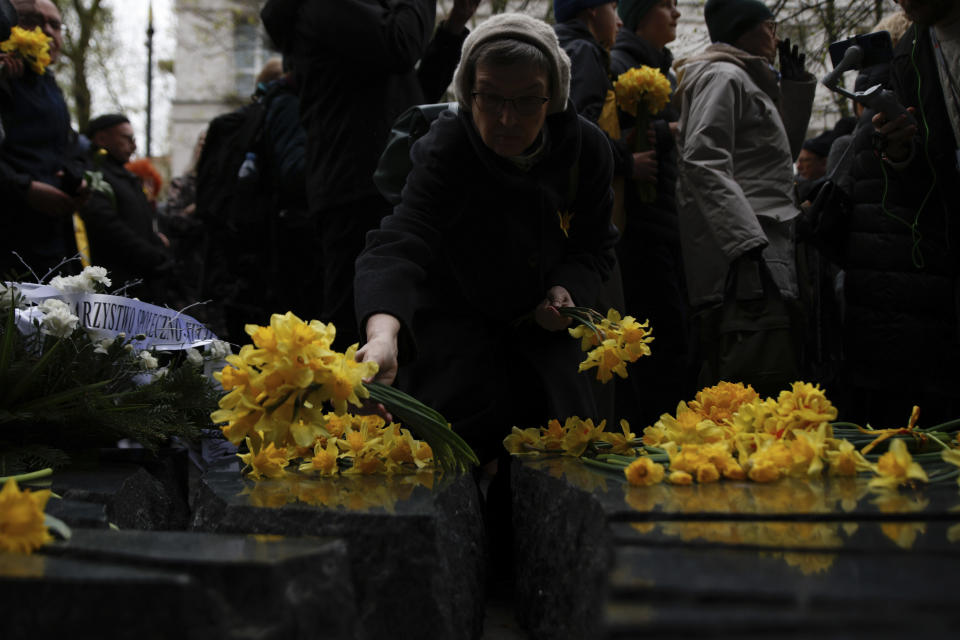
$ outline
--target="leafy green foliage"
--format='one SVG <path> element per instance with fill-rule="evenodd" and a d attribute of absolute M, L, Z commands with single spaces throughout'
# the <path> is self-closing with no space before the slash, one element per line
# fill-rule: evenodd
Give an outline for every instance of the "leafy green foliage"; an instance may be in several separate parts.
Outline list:
<path fill-rule="evenodd" d="M 162 375 L 139 387 L 133 378 L 144 372 L 132 349 L 125 340 L 119 339 L 106 346 L 93 343 L 82 328 L 66 338 L 57 338 L 37 332 L 25 336 L 16 329 L 12 307 L 0 328 L 0 474 L 19 473 L 46 466 L 62 467 L 69 461 L 70 451 L 113 445 L 120 439 L 131 439 L 154 451 L 174 437 L 190 440 L 198 436 L 201 428 L 210 427 L 209 414 L 216 406 L 217 394 L 211 382 L 202 375 L 201 370 L 181 361 L 180 354 L 161 354 L 161 358 L 169 359 Z"/>

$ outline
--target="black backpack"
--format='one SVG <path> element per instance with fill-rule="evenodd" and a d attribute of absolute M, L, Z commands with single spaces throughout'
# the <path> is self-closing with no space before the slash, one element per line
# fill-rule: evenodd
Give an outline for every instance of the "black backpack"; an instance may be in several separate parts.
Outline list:
<path fill-rule="evenodd" d="M 402 113 L 393 124 L 384 150 L 380 156 L 373 180 L 378 190 L 390 204 L 395 205 L 401 201 L 400 195 L 412 166 L 410 151 L 413 144 L 429 130 L 432 123 L 440 114 L 448 110 L 455 113 L 458 108 L 458 102 L 418 105 L 411 107 Z"/>
<path fill-rule="evenodd" d="M 240 233 L 271 217 L 275 207 L 273 189 L 262 169 L 269 165 L 265 161 L 269 152 L 265 143 L 264 126 L 270 94 L 262 94 L 250 103 L 234 111 L 217 117 L 209 124 L 203 149 L 197 167 L 197 214 L 211 232 L 226 231 L 232 234 Z M 256 179 L 239 181 L 238 174 L 248 153 L 256 154 L 260 171 Z"/>

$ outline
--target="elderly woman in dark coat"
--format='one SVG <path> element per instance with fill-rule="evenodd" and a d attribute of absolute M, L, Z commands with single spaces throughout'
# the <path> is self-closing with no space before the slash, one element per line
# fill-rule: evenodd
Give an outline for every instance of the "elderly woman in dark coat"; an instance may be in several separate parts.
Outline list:
<path fill-rule="evenodd" d="M 368 238 L 366 249 L 357 261 L 356 298 L 358 318 L 368 340 L 357 356 L 380 364 L 379 380 L 390 384 L 399 372 L 399 385 L 444 414 L 486 462 L 496 457 L 511 426 L 541 426 L 551 417 L 595 415 L 587 374 L 578 374 L 579 344 L 562 330 L 569 324 L 556 307 L 590 304 L 611 267 L 616 232 L 610 224 L 612 156 L 603 134 L 568 106 L 569 63 L 548 24 L 521 14 L 502 14 L 486 20 L 465 40 L 461 64 L 454 78 L 459 110 L 442 115 L 412 150 L 413 167 L 399 205 Z"/>

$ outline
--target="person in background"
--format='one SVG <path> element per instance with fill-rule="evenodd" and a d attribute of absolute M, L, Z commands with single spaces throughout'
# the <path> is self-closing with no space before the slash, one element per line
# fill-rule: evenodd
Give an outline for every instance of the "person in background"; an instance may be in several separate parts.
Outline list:
<path fill-rule="evenodd" d="M 412 105 L 438 101 L 449 84 L 466 34 L 466 26 L 480 0 L 455 0 L 449 15 L 435 30 L 436 0 L 344 0 L 340 2 L 300 2 L 296 0 L 269 0 L 260 14 L 265 28 L 291 64 L 297 79 L 302 124 L 307 134 L 306 179 L 310 215 L 320 224 L 324 284 L 321 294 L 324 307 L 320 318 L 337 326 L 337 344 L 348 345 L 360 338 L 353 311 L 354 262 L 363 248 L 365 237 L 392 208 L 373 183 L 373 175 L 394 120 Z"/>
<path fill-rule="evenodd" d="M 76 146 L 76 134 L 71 128 L 69 111 L 51 68 L 59 60 L 63 41 L 61 17 L 57 7 L 49 0 L 18 0 L 14 3 L 21 28 L 32 30 L 39 27 L 50 40 L 51 64 L 41 76 L 14 54 L 0 55 L 0 119 L 6 134 L 0 144 L 0 196 L 4 203 L 0 218 L 0 278 L 26 276 L 28 269 L 38 279 L 57 267 L 62 273 L 79 270 L 79 263 L 60 263 L 77 254 L 71 216 L 85 200 L 85 192 L 82 176 L 83 163 Z"/>
<path fill-rule="evenodd" d="M 921 426 L 928 426 L 960 416 L 960 374 L 956 366 L 960 353 L 958 310 L 960 286 L 960 241 L 955 214 L 960 210 L 960 85 L 960 4 L 951 0 L 899 0 L 912 23 L 896 47 L 889 71 L 889 86 L 903 106 L 909 108 L 916 123 L 890 113 L 874 113 L 871 124 L 859 130 L 853 142 L 853 159 L 849 183 L 853 206 L 843 234 L 842 265 L 845 269 L 844 360 L 841 387 L 844 393 L 841 418 L 880 428 L 905 426 L 914 405 L 921 407 Z"/>
<path fill-rule="evenodd" d="M 817 80 L 803 69 L 805 56 L 776 37 L 776 22 L 769 8 L 757 0 L 708 0 L 703 11 L 712 43 L 704 52 L 677 63 L 680 99 L 678 204 L 680 236 L 689 301 L 696 315 L 701 387 L 730 379 L 752 384 L 760 394 L 774 395 L 801 376 L 802 326 L 793 222 L 800 213 L 795 194 L 793 164 L 805 137 Z M 779 50 L 780 72 L 774 66 Z"/>
<path fill-rule="evenodd" d="M 616 12 L 617 2 L 597 0 L 554 0 L 554 14 L 558 22 L 554 27 L 559 42 L 571 61 L 570 99 L 579 114 L 596 124 L 601 117 L 606 102 L 613 96 L 613 86 L 610 76 L 610 51 L 621 24 Z M 615 265 L 597 300 L 600 311 L 604 313 L 611 307 L 622 313 L 624 308 L 623 290 L 619 266 Z M 623 178 L 631 177 L 634 168 L 633 155 L 628 144 L 607 132 L 614 158 L 614 174 Z M 615 385 L 595 383 L 594 393 L 602 416 L 611 424 L 616 424 L 618 417 L 615 404 Z"/>
<path fill-rule="evenodd" d="M 93 263 L 108 269 L 116 287 L 142 279 L 142 284 L 132 289 L 130 293 L 155 304 L 162 304 L 167 300 L 169 289 L 167 280 L 173 265 L 172 260 L 155 228 L 154 210 L 144 191 L 144 187 L 140 178 L 126 169 L 125 165 L 136 150 L 134 132 L 128 118 L 121 114 L 105 114 L 91 120 L 85 132 L 92 145 L 87 157 L 90 170 L 100 171 L 113 191 L 113 199 L 101 192 L 95 192 L 81 209 L 80 214 L 85 224 Z"/>
<path fill-rule="evenodd" d="M 623 277 L 626 313 L 643 320 L 649 318 L 656 340 L 650 356 L 624 380 L 618 380 L 617 406 L 619 415 L 642 425 L 653 424 L 663 412 L 673 412 L 679 399 L 693 397 L 695 377 L 690 346 L 692 337 L 681 256 L 676 199 L 677 159 L 675 136 L 680 106 L 672 100 L 661 112 L 651 117 L 649 132 L 634 131 L 634 135 L 644 135 L 653 141 L 652 150 L 634 155 L 636 167 L 652 163 L 652 169 L 628 182 L 624 191 L 625 218 L 617 251 Z M 618 10 L 623 23 L 611 52 L 613 76 L 644 66 L 659 69 L 676 90 L 676 76 L 672 70 L 673 56 L 667 45 L 675 40 L 680 13 L 674 0 L 620 0 Z M 653 202 L 642 202 L 637 187 L 646 179 L 657 185 Z"/>

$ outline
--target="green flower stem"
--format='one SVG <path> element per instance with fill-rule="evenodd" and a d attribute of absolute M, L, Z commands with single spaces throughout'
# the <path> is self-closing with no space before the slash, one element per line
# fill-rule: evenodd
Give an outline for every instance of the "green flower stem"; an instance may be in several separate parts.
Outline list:
<path fill-rule="evenodd" d="M 957 419 L 949 421 L 943 423 L 919 430 L 924 432 L 935 431 L 940 431 L 955 430 L 960 428 L 960 419 Z"/>
<path fill-rule="evenodd" d="M 601 454 L 596 457 L 597 460 L 614 464 L 620 464 L 627 466 L 637 459 L 636 457 L 632 457 L 615 454 Z"/>
<path fill-rule="evenodd" d="M 0 483 L 4 483 L 11 479 L 19 483 L 42 478 L 52 475 L 53 469 L 48 467 L 40 470 L 16 475 L 0 477 Z"/>
<path fill-rule="evenodd" d="M 582 462 L 587 465 L 610 472 L 622 474 L 625 468 L 624 466 L 603 462 L 590 458 L 581 458 Z"/>
<path fill-rule="evenodd" d="M 929 483 L 932 484 L 939 483 L 953 479 L 960 475 L 960 468 L 955 468 L 954 470 L 940 475 L 934 476 L 929 477 Z"/>

